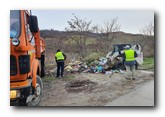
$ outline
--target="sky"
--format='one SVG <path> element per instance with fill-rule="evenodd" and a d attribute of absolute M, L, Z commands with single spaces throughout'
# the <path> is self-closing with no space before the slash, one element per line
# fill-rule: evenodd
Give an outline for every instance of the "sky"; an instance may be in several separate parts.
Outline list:
<path fill-rule="evenodd" d="M 154 11 L 150 10 L 101 10 L 95 9 L 97 10 L 32 10 L 32 14 L 37 16 L 38 17 L 39 27 L 41 29 L 52 29 L 57 30 L 64 31 L 66 26 L 68 26 L 67 21 L 70 21 L 73 17 L 73 13 L 80 18 L 85 20 L 88 21 L 92 20 L 92 24 L 94 25 L 98 25 L 103 26 L 105 21 L 109 20 L 110 21 L 115 18 L 117 17 L 118 18 L 118 22 L 121 26 L 120 30 L 127 33 L 139 34 L 141 29 L 147 25 L 151 23 L 155 24 L 154 23 Z"/>

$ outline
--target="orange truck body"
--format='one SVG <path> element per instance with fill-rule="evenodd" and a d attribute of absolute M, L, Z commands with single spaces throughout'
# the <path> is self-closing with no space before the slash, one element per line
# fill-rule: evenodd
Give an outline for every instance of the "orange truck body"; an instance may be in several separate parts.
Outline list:
<path fill-rule="evenodd" d="M 12 44 L 13 38 L 10 37 L 10 104 L 13 105 L 25 104 L 26 106 L 26 103 L 28 96 L 33 94 L 35 93 L 37 78 L 37 76 L 41 76 L 40 77 L 44 74 L 41 73 L 43 68 L 44 68 L 44 59 L 45 45 L 45 41 L 40 37 L 40 33 L 39 31 L 34 33 L 30 31 L 29 26 L 29 21 L 30 13 L 26 10 L 19 10 L 18 13 L 19 14 L 20 32 L 19 36 L 17 37 L 19 40 L 19 45 L 16 45 L 16 46 Z M 11 10 L 10 13 L 14 11 L 15 10 Z M 19 94 L 16 93 L 19 92 Z"/>

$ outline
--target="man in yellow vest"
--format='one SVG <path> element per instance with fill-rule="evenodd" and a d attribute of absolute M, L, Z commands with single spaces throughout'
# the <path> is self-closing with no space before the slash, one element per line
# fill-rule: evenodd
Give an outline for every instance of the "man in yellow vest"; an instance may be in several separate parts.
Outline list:
<path fill-rule="evenodd" d="M 55 55 L 55 59 L 57 64 L 57 73 L 56 77 L 59 78 L 60 76 L 63 77 L 64 67 L 64 60 L 66 59 L 66 55 L 58 49 Z"/>
<path fill-rule="evenodd" d="M 126 67 L 126 71 L 128 76 L 127 75 L 127 79 L 134 80 L 135 78 L 135 63 L 136 65 L 135 57 L 137 57 L 137 55 L 136 50 L 135 52 L 132 48 L 131 50 L 129 45 L 128 45 L 123 48 L 125 48 L 124 52 L 124 56 L 125 62 L 124 63 Z"/>

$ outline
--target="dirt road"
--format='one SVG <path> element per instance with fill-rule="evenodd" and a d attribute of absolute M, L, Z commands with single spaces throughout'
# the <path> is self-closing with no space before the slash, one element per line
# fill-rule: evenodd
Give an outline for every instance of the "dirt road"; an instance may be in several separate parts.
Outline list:
<path fill-rule="evenodd" d="M 137 70 L 136 80 L 130 81 L 125 79 L 125 74 L 118 73 L 110 74 L 112 75 L 104 74 L 93 74 L 85 73 L 75 74 L 75 78 L 71 79 L 64 78 L 62 79 L 55 79 L 49 82 L 44 82 L 44 88 L 42 100 L 38 106 L 103 106 L 117 98 L 134 90 L 134 88 L 143 84 L 151 80 L 154 80 L 154 72 L 143 71 Z"/>
<path fill-rule="evenodd" d="M 111 102 L 106 104 L 105 106 L 154 106 L 154 80 L 153 80 L 151 81 L 150 81 L 146 83 L 142 86 L 140 86 L 136 87 L 133 91 L 118 98 Z"/>

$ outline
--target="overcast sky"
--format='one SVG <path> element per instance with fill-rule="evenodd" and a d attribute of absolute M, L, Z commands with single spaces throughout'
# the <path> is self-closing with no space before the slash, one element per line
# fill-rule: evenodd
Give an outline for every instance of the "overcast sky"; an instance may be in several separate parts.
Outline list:
<path fill-rule="evenodd" d="M 126 33 L 131 33 L 135 34 L 140 33 L 139 30 L 150 23 L 153 23 L 154 25 L 154 11 L 150 10 L 32 10 L 32 14 L 38 16 L 39 28 L 42 29 L 52 29 L 57 30 L 64 31 L 66 26 L 68 26 L 67 21 L 73 18 L 73 13 L 77 16 L 82 19 L 86 19 L 86 21 L 88 21 L 92 20 L 92 24 L 94 24 L 103 25 L 105 21 L 110 20 L 111 20 L 116 17 L 118 17 L 118 22 L 121 26 L 121 31 L 128 32 Z"/>

